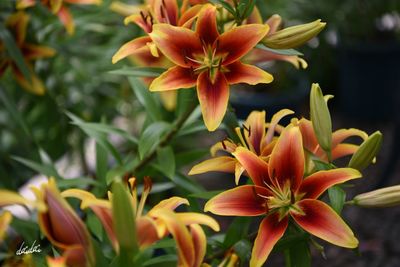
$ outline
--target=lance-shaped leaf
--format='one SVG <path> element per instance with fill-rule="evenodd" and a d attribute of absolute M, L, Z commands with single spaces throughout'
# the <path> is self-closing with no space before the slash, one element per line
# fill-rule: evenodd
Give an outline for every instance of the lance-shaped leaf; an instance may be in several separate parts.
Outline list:
<path fill-rule="evenodd" d="M 310 114 L 312 123 L 318 142 L 327 154 L 329 159 L 331 158 L 332 134 L 332 126 L 330 114 L 326 101 L 322 93 L 321 89 L 317 83 L 312 84 L 310 99 Z"/>
<path fill-rule="evenodd" d="M 349 163 L 349 167 L 361 170 L 365 169 L 374 159 L 378 152 L 381 146 L 382 142 L 382 133 L 379 131 L 377 131 L 371 135 L 368 139 L 363 142 L 359 148 L 353 155 Z"/>
<path fill-rule="evenodd" d="M 115 181 L 112 187 L 112 203 L 113 225 L 114 230 L 119 243 L 120 252 L 119 259 L 120 266 L 133 266 L 133 259 L 135 255 L 138 251 L 138 247 L 136 235 L 135 222 L 134 220 L 135 216 L 134 211 L 132 205 L 132 200 L 127 190 L 121 181 Z"/>

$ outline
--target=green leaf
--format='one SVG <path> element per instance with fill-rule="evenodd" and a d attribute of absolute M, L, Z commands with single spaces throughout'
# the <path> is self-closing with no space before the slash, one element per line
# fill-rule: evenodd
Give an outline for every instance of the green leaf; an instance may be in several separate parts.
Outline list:
<path fill-rule="evenodd" d="M 69 112 L 66 112 L 66 115 L 75 123 L 89 136 L 95 139 L 97 143 L 110 153 L 112 154 L 119 164 L 122 164 L 122 159 L 120 155 L 113 145 L 107 140 L 107 136 L 104 132 L 98 131 L 90 127 L 84 127 L 87 125 L 80 118 L 73 114 Z"/>
<path fill-rule="evenodd" d="M 340 215 L 344 205 L 346 197 L 346 193 L 343 189 L 338 186 L 334 186 L 328 189 L 328 193 L 330 201 L 331 207 Z"/>
<path fill-rule="evenodd" d="M 99 144 L 96 141 L 96 176 L 97 180 L 105 184 L 107 172 L 108 170 L 108 159 L 107 150 Z"/>
<path fill-rule="evenodd" d="M 90 231 L 96 238 L 102 242 L 103 240 L 103 228 L 101 223 L 97 217 L 94 213 L 88 213 L 86 220 L 86 223 Z"/>
<path fill-rule="evenodd" d="M 169 254 L 170 255 L 164 255 L 150 259 L 143 263 L 143 266 L 160 266 L 164 267 L 171 266 L 171 267 L 176 266 L 177 262 L 177 255 L 173 255 Z"/>
<path fill-rule="evenodd" d="M 54 177 L 58 179 L 56 180 L 60 180 L 61 178 L 54 166 L 46 164 L 42 164 L 35 162 L 31 160 L 26 159 L 16 156 L 12 156 L 11 158 L 39 173 L 49 177 Z"/>
<path fill-rule="evenodd" d="M 147 113 L 153 121 L 158 121 L 162 118 L 160 105 L 156 98 L 156 96 L 147 89 L 139 79 L 133 77 L 129 77 L 128 79 L 132 89 L 137 98 L 144 108 L 146 109 Z"/>
<path fill-rule="evenodd" d="M 17 233 L 22 236 L 24 241 L 27 243 L 31 244 L 36 240 L 38 239 L 40 231 L 39 230 L 39 226 L 37 222 L 19 219 L 19 218 L 15 216 L 14 215 L 11 224 L 11 226 L 16 232 Z M 37 240 L 36 243 L 38 242 Z"/>
<path fill-rule="evenodd" d="M 249 262 L 249 261 L 251 254 L 252 245 L 247 239 L 243 239 L 239 241 L 233 246 L 233 249 L 238 256 L 239 256 L 240 260 L 243 264 L 245 262 Z"/>
<path fill-rule="evenodd" d="M 235 16 L 236 14 L 235 10 L 234 9 L 227 1 L 223 0 L 211 0 L 211 2 L 222 5 L 228 12 Z"/>
<path fill-rule="evenodd" d="M 22 54 L 11 33 L 9 32 L 4 23 L 0 23 L 0 38 L 3 42 L 6 48 L 8 53 L 13 60 L 16 64 L 18 68 L 21 72 L 27 81 L 31 81 L 31 76 L 29 68 L 26 63 Z"/>
<path fill-rule="evenodd" d="M 119 266 L 134 266 L 133 260 L 135 256 L 138 251 L 138 246 L 136 236 L 136 231 L 135 216 L 134 211 L 132 205 L 132 196 L 128 192 L 124 184 L 120 181 L 115 181 L 112 186 L 112 194 L 113 192 L 112 203 L 113 226 L 119 245 L 120 249 L 118 259 Z"/>
<path fill-rule="evenodd" d="M 310 267 L 311 265 L 311 256 L 309 247 L 308 242 L 303 241 L 295 244 L 285 251 L 286 265 L 286 267 Z"/>
<path fill-rule="evenodd" d="M 236 217 L 231 224 L 228 229 L 226 233 L 225 238 L 223 242 L 224 247 L 228 249 L 229 248 L 237 242 L 247 236 L 249 228 L 251 221 L 251 219 L 247 217 Z"/>
<path fill-rule="evenodd" d="M 224 191 L 222 190 L 218 190 L 214 191 L 208 191 L 202 192 L 191 194 L 188 196 L 191 197 L 197 198 L 201 199 L 208 200 L 220 193 Z"/>
<path fill-rule="evenodd" d="M 195 150 L 185 151 L 181 152 L 176 154 L 175 157 L 176 164 L 179 168 L 179 166 L 184 166 L 190 164 L 192 165 L 193 163 L 194 162 L 200 159 L 209 154 L 209 149 L 193 149 Z"/>
<path fill-rule="evenodd" d="M 153 67 L 123 67 L 125 68 L 109 71 L 108 73 L 112 74 L 128 76 L 133 77 L 157 77 L 161 74 L 167 70 L 163 68 Z"/>
<path fill-rule="evenodd" d="M 68 189 L 74 187 L 79 187 L 79 188 L 88 186 L 89 185 L 98 185 L 99 183 L 99 182 L 91 178 L 87 177 L 77 177 L 79 178 L 65 179 L 61 179 L 57 180 L 57 184 L 60 189 Z"/>
<path fill-rule="evenodd" d="M 361 171 L 362 170 L 369 166 L 374 160 L 374 159 L 379 151 L 381 146 L 383 137 L 380 131 L 376 131 L 376 132 L 369 136 L 368 139 L 363 142 L 358 149 L 353 155 L 349 163 L 349 167 L 354 168 Z"/>
<path fill-rule="evenodd" d="M 167 177 L 171 178 L 174 176 L 175 172 L 175 157 L 174 152 L 171 146 L 168 146 L 164 147 L 159 147 L 157 150 L 157 155 L 158 163 L 160 167 L 160 169 Z"/>
<path fill-rule="evenodd" d="M 330 113 L 327 104 L 323 95 L 321 89 L 318 84 L 314 83 L 312 86 L 310 96 L 310 114 L 313 127 L 315 133 L 317 138 L 318 142 L 325 152 L 327 153 L 329 160 L 331 160 L 332 135 L 332 125 Z"/>
<path fill-rule="evenodd" d="M 176 185 L 184 189 L 190 193 L 199 193 L 204 191 L 204 188 L 200 185 L 192 180 L 183 175 L 179 173 L 176 173 L 173 179 L 171 179 Z"/>
<path fill-rule="evenodd" d="M 175 184 L 171 182 L 164 182 L 160 183 L 154 183 L 152 186 L 152 188 L 150 194 L 154 194 L 166 191 L 175 187 Z M 139 185 L 138 187 L 137 185 L 137 190 L 138 194 L 141 194 L 143 191 L 144 186 L 143 185 Z"/>
<path fill-rule="evenodd" d="M 303 53 L 300 52 L 294 49 L 276 49 L 270 48 L 262 44 L 257 44 L 256 47 L 257 48 L 270 52 L 274 53 L 274 54 L 290 56 L 303 56 Z"/>
<path fill-rule="evenodd" d="M 161 136 L 170 128 L 170 124 L 161 121 L 159 122 L 155 122 L 149 125 L 144 131 L 140 137 L 138 146 L 139 156 L 141 159 L 148 153 L 157 147 L 159 143 Z"/>

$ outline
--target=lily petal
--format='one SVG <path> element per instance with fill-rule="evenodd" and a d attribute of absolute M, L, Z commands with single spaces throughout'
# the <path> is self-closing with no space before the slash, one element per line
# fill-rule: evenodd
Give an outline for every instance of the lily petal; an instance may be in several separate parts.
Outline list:
<path fill-rule="evenodd" d="M 0 216 L 0 245 L 2 244 L 6 235 L 7 230 L 11 222 L 13 217 L 12 216 L 11 212 L 7 211 L 3 211 L 1 215 Z M 1 196 L 1 192 L 0 194 Z"/>
<path fill-rule="evenodd" d="M 204 71 L 198 76 L 197 85 L 197 93 L 199 100 L 202 112 L 204 122 L 208 130 L 212 131 L 216 130 L 222 121 L 224 116 L 226 112 L 227 107 L 229 98 L 229 87 L 225 77 L 220 71 L 216 71 L 214 81 L 211 81 L 208 71 Z"/>
<path fill-rule="evenodd" d="M 256 216 L 266 214 L 267 210 L 266 204 L 266 200 L 261 196 L 267 196 L 271 193 L 265 188 L 258 186 L 244 185 L 223 192 L 214 197 L 207 202 L 205 206 L 204 211 L 209 211 L 213 213 L 218 215 L 233 216 Z"/>
<path fill-rule="evenodd" d="M 269 173 L 271 180 L 281 184 L 281 185 L 285 185 L 286 181 L 290 180 L 290 185 L 293 191 L 297 191 L 303 178 L 305 163 L 301 132 L 298 127 L 291 125 L 287 126 L 278 139 L 277 142 L 272 151 L 269 163 Z"/>
<path fill-rule="evenodd" d="M 358 149 L 359 147 L 358 145 L 350 144 L 344 143 L 346 144 L 339 144 L 335 146 L 332 150 L 332 160 L 333 160 L 346 156 L 354 154 Z"/>
<path fill-rule="evenodd" d="M 153 4 L 154 9 L 153 7 L 155 17 L 158 21 L 160 23 L 167 23 L 172 25 L 177 26 L 178 16 L 178 8 L 177 1 L 175 0 L 155 0 Z"/>
<path fill-rule="evenodd" d="M 271 119 L 271 121 L 268 126 L 268 128 L 264 142 L 264 146 L 265 146 L 271 143 L 275 133 L 276 127 L 281 119 L 286 116 L 295 113 L 291 110 L 287 109 L 283 109 L 275 113 Z"/>
<path fill-rule="evenodd" d="M 36 59 L 51 57 L 55 55 L 56 51 L 52 48 L 46 46 L 42 46 L 31 44 L 24 44 L 23 47 L 24 58 L 27 60 L 31 60 Z"/>
<path fill-rule="evenodd" d="M 116 52 L 112 58 L 112 63 L 114 64 L 124 58 L 128 56 L 133 55 L 141 51 L 139 50 L 144 48 L 148 50 L 147 43 L 152 42 L 151 38 L 148 36 L 143 36 L 145 37 L 140 37 L 130 41 L 126 43 Z"/>
<path fill-rule="evenodd" d="M 310 152 L 315 153 L 318 146 L 318 142 L 315 133 L 313 129 L 312 123 L 311 121 L 304 118 L 301 118 L 297 123 L 297 124 L 300 129 L 302 135 L 304 148 Z"/>
<path fill-rule="evenodd" d="M 180 222 L 176 215 L 172 211 L 164 210 L 158 210 L 157 217 L 164 222 L 168 230 L 173 236 L 177 246 L 178 254 L 178 262 L 179 266 L 193 266 L 195 254 L 192 239 L 190 233 L 182 222 Z"/>
<path fill-rule="evenodd" d="M 227 72 L 224 73 L 227 80 L 229 84 L 245 83 L 253 85 L 261 83 L 271 83 L 273 80 L 273 76 L 269 73 L 255 66 L 241 63 L 242 62 L 235 62 L 231 64 L 226 66 Z"/>
<path fill-rule="evenodd" d="M 176 107 L 177 103 L 177 92 L 175 91 L 163 91 L 165 92 L 160 92 L 160 99 L 162 103 L 166 110 L 170 111 L 174 111 Z"/>
<path fill-rule="evenodd" d="M 248 130 L 249 131 L 244 131 L 244 136 L 246 140 L 252 151 L 256 153 L 258 155 L 260 155 L 261 151 L 261 143 L 264 138 L 265 134 L 265 130 L 266 126 L 265 121 L 266 115 L 265 111 L 252 111 L 248 117 L 247 118 L 245 124 Z"/>
<path fill-rule="evenodd" d="M 232 142 L 228 140 L 224 140 L 222 141 L 217 143 L 213 145 L 210 149 L 210 155 L 214 157 L 218 151 L 224 151 L 230 153 L 234 152 L 236 150 L 237 146 L 237 145 Z"/>
<path fill-rule="evenodd" d="M 151 91 L 165 91 L 174 90 L 182 88 L 190 88 L 195 86 L 197 81 L 197 77 L 191 69 L 178 66 L 174 66 L 176 67 L 172 67 L 163 73 L 158 77 L 151 82 L 149 89 Z"/>
<path fill-rule="evenodd" d="M 75 24 L 73 20 L 72 16 L 68 8 L 64 6 L 61 6 L 60 10 L 58 11 L 57 15 L 64 26 L 66 30 L 69 35 L 73 35 L 75 31 Z"/>
<path fill-rule="evenodd" d="M 250 24 L 248 25 L 243 25 L 226 32 L 219 36 L 218 40 L 219 44 L 217 50 L 217 54 L 227 54 L 223 61 L 221 65 L 228 65 L 236 61 L 249 52 L 267 33 L 269 29 L 269 25 L 255 24 Z"/>
<path fill-rule="evenodd" d="M 340 129 L 333 132 L 332 137 L 332 148 L 341 143 L 346 139 L 353 136 L 357 136 L 363 139 L 364 142 L 367 138 L 368 140 L 368 134 L 358 129 L 350 128 L 352 129 Z"/>
<path fill-rule="evenodd" d="M 144 32 L 149 33 L 152 31 L 152 26 L 151 21 L 150 23 L 148 19 L 144 20 L 143 17 L 149 16 L 150 12 L 149 14 L 150 11 L 147 11 L 145 7 L 143 12 L 142 10 L 139 11 L 142 11 L 144 15 L 142 16 L 141 14 L 135 13 L 131 15 L 130 15 L 124 19 L 124 24 L 127 25 L 130 23 L 134 23 L 135 24 L 143 30 Z"/>
<path fill-rule="evenodd" d="M 255 185 L 261 186 L 265 186 L 265 183 L 271 184 L 271 182 L 268 171 L 268 164 L 260 158 L 255 154 L 247 149 L 243 147 L 238 147 L 234 153 L 232 153 L 239 162 L 244 168 L 252 180 Z"/>
<path fill-rule="evenodd" d="M 159 210 L 164 210 L 164 209 L 172 211 L 176 209 L 178 207 L 184 204 L 185 205 L 189 205 L 189 201 L 187 199 L 179 197 L 174 196 L 167 199 L 163 200 L 153 207 L 148 213 L 149 216 L 154 216 L 158 209 Z"/>
<path fill-rule="evenodd" d="M 237 162 L 235 165 L 235 184 L 238 185 L 241 177 L 242 175 L 245 170 L 245 169 L 241 164 Z"/>
<path fill-rule="evenodd" d="M 203 5 L 196 5 L 183 12 L 179 19 L 178 24 L 178 25 L 189 29 L 191 28 L 194 21 L 197 18 L 200 11 L 203 7 Z"/>
<path fill-rule="evenodd" d="M 174 63 L 179 66 L 188 68 L 191 67 L 195 68 L 199 66 L 199 64 L 190 60 L 191 59 L 195 59 L 197 55 L 202 55 L 203 51 L 201 41 L 196 33 L 186 28 L 172 26 L 167 24 L 154 24 L 153 27 L 153 31 L 149 34 L 152 40 L 166 57 Z"/>
<path fill-rule="evenodd" d="M 206 248 L 207 242 L 206 236 L 203 230 L 199 225 L 195 224 L 191 225 L 190 226 L 190 233 L 192 237 L 195 254 L 195 258 L 194 262 L 193 267 L 197 267 L 201 266 L 204 257 L 206 252 Z"/>
<path fill-rule="evenodd" d="M 279 14 L 275 14 L 271 16 L 266 22 L 270 27 L 270 30 L 268 34 L 272 34 L 272 33 L 276 32 L 281 24 L 282 20 L 281 16 L 277 15 Z"/>
<path fill-rule="evenodd" d="M 279 217 L 277 213 L 275 213 L 265 218 L 264 218 L 260 225 L 257 236 L 255 240 L 250 261 L 250 267 L 261 267 L 264 263 L 268 257 L 274 246 L 283 235 L 285 232 L 288 225 L 288 218 L 286 217 L 279 221 Z"/>
<path fill-rule="evenodd" d="M 180 212 L 182 213 L 177 213 L 175 214 L 176 216 L 179 220 L 180 221 L 186 225 L 196 224 L 200 224 L 205 225 L 209 227 L 215 231 L 218 232 L 220 229 L 219 225 L 216 220 L 209 216 L 204 214 L 192 212 Z"/>
<path fill-rule="evenodd" d="M 143 216 L 136 219 L 136 227 L 138 243 L 141 249 L 145 248 L 151 245 L 160 239 L 157 232 L 157 226 L 155 222 L 154 222 L 152 218 L 145 216 Z"/>
<path fill-rule="evenodd" d="M 339 168 L 335 169 L 323 171 L 319 171 L 311 175 L 304 179 L 299 189 L 300 194 L 304 193 L 305 194 L 303 198 L 307 198 L 316 199 L 320 196 L 329 188 L 337 184 L 343 183 L 347 181 L 362 177 L 361 173 L 357 170 L 350 168 Z"/>
<path fill-rule="evenodd" d="M 210 4 L 206 4 L 203 8 L 200 13 L 196 24 L 196 32 L 200 38 L 204 43 L 203 45 L 205 46 L 209 46 L 213 45 L 216 39 L 218 38 L 219 34 L 217 29 L 216 14 L 216 7 Z"/>
<path fill-rule="evenodd" d="M 318 200 L 309 199 L 305 199 L 297 202 L 297 204 L 304 214 L 299 214 L 292 211 L 291 214 L 296 223 L 300 225 L 303 229 L 316 236 L 338 246 L 349 248 L 354 248 L 358 246 L 358 241 L 349 227 L 335 211 L 326 204 Z"/>
<path fill-rule="evenodd" d="M 235 158 L 234 158 L 227 156 L 222 156 L 220 157 L 212 158 L 204 161 L 192 167 L 192 168 L 189 173 L 189 175 L 201 174 L 204 173 L 212 171 L 224 172 L 229 173 L 234 173 L 235 171 L 235 166 L 236 162 Z"/>
<path fill-rule="evenodd" d="M 0 189 L 0 207 L 6 206 L 9 205 L 13 205 L 15 204 L 28 206 L 30 203 L 30 202 L 19 194 L 15 192 L 3 189 Z"/>

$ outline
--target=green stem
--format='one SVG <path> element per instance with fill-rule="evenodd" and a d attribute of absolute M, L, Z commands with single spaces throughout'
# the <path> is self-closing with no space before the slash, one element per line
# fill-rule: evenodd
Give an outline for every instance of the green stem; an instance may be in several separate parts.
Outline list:
<path fill-rule="evenodd" d="M 186 111 L 186 112 L 179 117 L 175 122 L 174 125 L 159 142 L 157 146 L 152 150 L 140 161 L 138 163 L 132 170 L 132 173 L 135 174 L 141 169 L 153 160 L 157 153 L 157 148 L 161 148 L 166 146 L 178 132 L 182 127 L 194 110 L 197 106 L 197 104 L 192 104 Z"/>

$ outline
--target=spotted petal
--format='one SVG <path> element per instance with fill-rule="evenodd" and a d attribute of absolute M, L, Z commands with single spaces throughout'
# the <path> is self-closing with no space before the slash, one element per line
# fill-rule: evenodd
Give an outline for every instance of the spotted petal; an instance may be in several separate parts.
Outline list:
<path fill-rule="evenodd" d="M 221 72 L 217 71 L 215 75 L 214 81 L 212 81 L 209 75 L 208 71 L 203 71 L 199 76 L 197 82 L 197 93 L 199 100 L 202 112 L 204 122 L 206 126 L 209 131 L 213 131 L 217 129 L 221 122 L 226 112 L 227 107 L 229 98 L 229 87 L 225 77 Z"/>
<path fill-rule="evenodd" d="M 265 205 L 266 199 L 262 196 L 267 196 L 271 193 L 266 189 L 262 187 L 249 185 L 244 185 L 223 192 L 214 197 L 207 202 L 205 206 L 204 211 L 209 211 L 213 213 L 218 215 L 235 216 L 256 216 L 265 214 L 268 211 Z"/>
<path fill-rule="evenodd" d="M 295 213 L 292 210 L 291 215 L 296 223 L 300 225 L 303 229 L 316 236 L 338 246 L 349 248 L 354 248 L 358 246 L 358 241 L 349 227 L 335 211 L 326 204 L 318 200 L 309 199 L 305 199 L 298 202 L 297 204 L 304 214 Z"/>
<path fill-rule="evenodd" d="M 257 236 L 255 240 L 250 261 L 250 267 L 261 267 L 264 263 L 268 257 L 274 246 L 277 242 L 283 235 L 288 225 L 288 221 L 287 216 L 280 221 L 277 213 L 274 214 L 263 219 L 260 225 Z"/>

